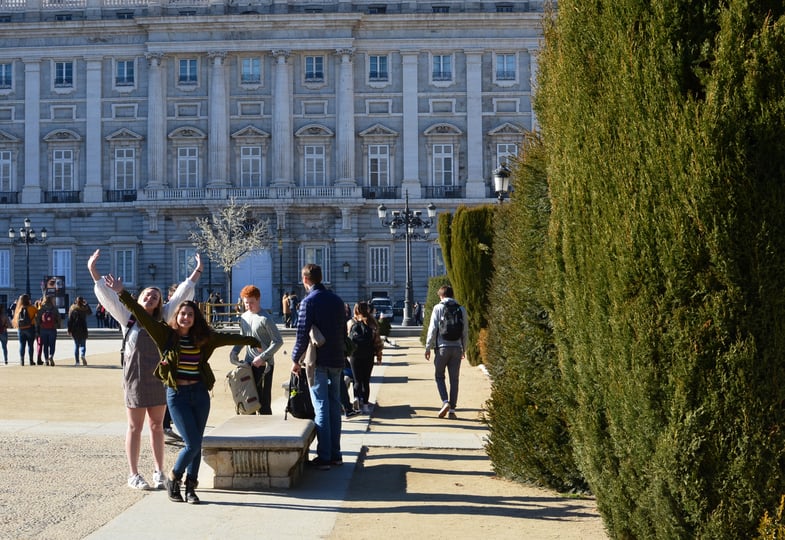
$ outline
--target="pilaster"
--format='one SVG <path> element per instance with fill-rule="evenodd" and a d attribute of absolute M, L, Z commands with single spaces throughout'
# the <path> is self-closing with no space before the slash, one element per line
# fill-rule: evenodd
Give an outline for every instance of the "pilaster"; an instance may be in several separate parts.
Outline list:
<path fill-rule="evenodd" d="M 209 51 L 208 56 L 212 61 L 211 77 L 210 82 L 208 129 L 209 129 L 208 144 L 208 155 L 210 176 L 206 187 L 223 187 L 228 186 L 229 168 L 228 156 L 229 144 L 229 135 L 227 85 L 224 61 L 227 53 L 223 51 Z"/>
<path fill-rule="evenodd" d="M 466 64 L 467 133 L 467 150 L 466 155 L 467 163 L 466 198 L 482 198 L 486 196 L 486 185 L 483 175 L 483 163 L 482 102 L 482 51 L 472 50 L 465 50 Z"/>
<path fill-rule="evenodd" d="M 402 187 L 404 192 L 408 191 L 411 197 L 416 199 L 421 197 L 421 186 L 419 174 L 419 129 L 418 106 L 418 78 L 417 73 L 419 51 L 401 51 L 402 60 L 403 116 L 403 174 Z"/>
<path fill-rule="evenodd" d="M 40 146 L 41 142 L 40 125 L 40 79 L 41 65 L 39 59 L 24 59 L 25 77 L 25 102 L 24 131 L 25 135 L 24 146 L 24 186 L 22 190 L 22 204 L 39 204 L 41 200 L 41 188 L 40 181 L 41 161 Z"/>
<path fill-rule="evenodd" d="M 286 62 L 291 51 L 285 50 L 273 50 L 272 53 L 275 59 L 274 75 L 273 100 L 272 168 L 273 187 L 289 187 L 294 186 L 293 177 L 293 137 L 291 109 L 292 89 L 290 74 L 290 65 Z"/>
<path fill-rule="evenodd" d="M 86 176 L 83 194 L 83 203 L 98 203 L 103 202 L 102 167 L 102 152 L 103 144 L 101 124 L 101 96 L 102 58 L 87 58 L 86 65 L 86 135 L 85 140 Z"/>
<path fill-rule="evenodd" d="M 355 133 L 354 110 L 354 85 L 352 56 L 354 51 L 350 49 L 340 49 L 336 51 L 340 58 L 339 73 L 337 87 L 337 176 L 337 185 L 346 186 L 356 186 L 355 169 Z"/>

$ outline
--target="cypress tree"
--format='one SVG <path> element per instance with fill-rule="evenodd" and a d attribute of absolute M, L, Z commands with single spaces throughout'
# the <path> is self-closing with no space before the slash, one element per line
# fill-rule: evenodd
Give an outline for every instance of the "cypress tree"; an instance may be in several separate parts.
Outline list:
<path fill-rule="evenodd" d="M 785 25 L 782 2 L 740 0 L 716 1 L 564 0 L 546 33 L 536 106 L 547 150 L 552 209 L 547 256 L 553 300 L 554 334 L 569 401 L 568 416 L 578 463 L 590 485 L 612 538 L 750 538 L 765 509 L 775 509 L 785 486 L 782 466 L 785 461 L 785 328 L 785 55 Z"/>
<path fill-rule="evenodd" d="M 550 211 L 545 166 L 545 153 L 540 141 L 530 136 L 523 149 L 524 159 L 514 168 L 512 180 L 515 195 L 509 202 L 496 208 L 493 263 L 495 271 L 488 297 L 489 340 L 486 364 L 492 379 L 492 388 L 485 418 L 489 428 L 487 451 L 496 473 L 512 479 L 545 486 L 560 491 L 585 491 L 586 484 L 575 462 L 566 417 L 561 375 L 555 349 L 551 319 L 549 290 L 543 274 L 543 254 Z"/>

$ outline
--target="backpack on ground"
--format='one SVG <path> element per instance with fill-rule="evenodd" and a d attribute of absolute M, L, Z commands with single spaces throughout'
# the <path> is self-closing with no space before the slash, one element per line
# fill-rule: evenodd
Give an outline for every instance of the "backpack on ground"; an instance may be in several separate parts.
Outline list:
<path fill-rule="evenodd" d="M 261 406 L 251 366 L 245 363 L 236 367 L 227 373 L 226 377 L 235 405 L 236 414 L 253 414 L 260 410 Z"/>
<path fill-rule="evenodd" d="M 373 353 L 373 330 L 368 325 L 361 321 L 355 321 L 352 326 L 349 335 L 352 342 L 355 346 L 354 354 L 358 354 L 365 355 Z"/>
<path fill-rule="evenodd" d="M 53 312 L 50 310 L 42 310 L 41 317 L 41 328 L 46 329 L 55 329 L 56 327 L 55 318 Z"/>
<path fill-rule="evenodd" d="M 455 341 L 460 340 L 463 334 L 463 313 L 460 305 L 455 302 L 449 302 L 444 305 L 439 323 L 439 334 L 442 339 L 448 341 Z"/>

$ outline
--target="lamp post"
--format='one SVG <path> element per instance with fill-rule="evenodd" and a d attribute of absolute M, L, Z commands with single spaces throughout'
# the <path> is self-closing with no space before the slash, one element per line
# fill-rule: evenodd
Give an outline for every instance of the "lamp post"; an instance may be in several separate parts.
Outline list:
<path fill-rule="evenodd" d="M 13 243 L 25 245 L 26 257 L 26 294 L 31 297 L 30 276 L 30 258 L 29 249 L 31 244 L 39 243 L 44 244 L 47 239 L 47 228 L 42 228 L 40 232 L 40 238 L 36 238 L 36 232 L 32 228 L 30 218 L 24 219 L 24 226 L 19 228 L 18 237 L 14 228 L 9 228 L 8 234 Z"/>
<path fill-rule="evenodd" d="M 499 204 L 502 204 L 505 196 L 509 191 L 509 179 L 511 175 L 511 172 L 504 162 L 498 168 L 493 171 L 494 187 L 497 194 Z"/>
<path fill-rule="evenodd" d="M 382 226 L 389 227 L 390 233 L 394 239 L 405 238 L 406 274 L 404 309 L 402 326 L 413 326 L 412 312 L 413 294 L 411 259 L 411 240 L 423 240 L 427 238 L 436 215 L 436 208 L 431 202 L 426 208 L 428 217 L 423 219 L 421 211 L 414 211 L 409 208 L 408 191 L 405 193 L 405 208 L 401 211 L 393 211 L 389 220 L 387 216 L 387 209 L 383 204 L 378 207 L 378 216 Z M 423 233 L 417 232 L 421 228 Z"/>

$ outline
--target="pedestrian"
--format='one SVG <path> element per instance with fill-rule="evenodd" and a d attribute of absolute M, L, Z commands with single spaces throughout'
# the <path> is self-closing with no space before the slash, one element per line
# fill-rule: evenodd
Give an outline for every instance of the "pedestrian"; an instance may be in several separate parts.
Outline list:
<path fill-rule="evenodd" d="M 68 334 L 71 336 L 74 342 L 74 350 L 75 366 L 79 366 L 81 361 L 82 365 L 86 366 L 86 343 L 88 336 L 88 316 L 92 314 L 92 310 L 83 297 L 79 296 L 72 305 L 69 310 L 67 325 Z"/>
<path fill-rule="evenodd" d="M 261 348 L 247 347 L 240 356 L 240 348 L 235 345 L 230 356 L 231 362 L 236 365 L 249 364 L 252 369 L 261 407 L 257 414 L 264 415 L 272 415 L 271 405 L 274 364 L 274 354 L 283 346 L 283 340 L 273 319 L 264 315 L 261 308 L 261 292 L 256 286 L 248 285 L 241 290 L 240 295 L 245 310 L 239 320 L 241 335 L 254 337 L 261 343 Z"/>
<path fill-rule="evenodd" d="M 8 329 L 11 325 L 11 322 L 9 318 L 4 304 L 0 304 L 0 345 L 2 348 L 4 363 L 8 365 L 8 353 L 7 349 L 8 335 Z"/>
<path fill-rule="evenodd" d="M 306 264 L 302 269 L 302 282 L 308 294 L 300 304 L 295 342 L 292 352 L 292 372 L 300 374 L 301 369 L 300 360 L 305 354 L 308 347 L 312 327 L 317 327 L 325 339 L 324 344 L 317 349 L 313 383 L 309 389 L 314 407 L 317 441 L 317 456 L 308 463 L 320 470 L 329 470 L 331 465 L 343 465 L 340 446 L 341 428 L 341 404 L 340 385 L 343 379 L 342 374 L 345 363 L 345 347 L 346 328 L 344 316 L 344 303 L 338 295 L 326 289 L 322 282 L 322 268 L 314 264 Z"/>
<path fill-rule="evenodd" d="M 47 366 L 54 366 L 54 356 L 56 347 L 57 331 L 61 325 L 61 317 L 59 311 L 54 304 L 52 296 L 46 296 L 41 300 L 41 305 L 36 315 L 36 329 L 41 341 L 41 346 L 43 358 Z M 38 364 L 41 365 L 41 352 L 39 356 Z"/>
<path fill-rule="evenodd" d="M 391 321 L 384 313 L 380 313 L 378 321 L 378 332 L 383 342 L 388 344 L 394 347 L 398 346 L 390 340 L 389 336 L 391 332 Z"/>
<path fill-rule="evenodd" d="M 423 308 L 421 303 L 415 301 L 414 308 L 414 324 L 420 327 L 423 323 Z"/>
<path fill-rule="evenodd" d="M 383 345 L 376 321 L 372 315 L 369 302 L 359 302 L 354 305 L 353 316 L 347 323 L 347 332 L 355 347 L 349 359 L 353 375 L 354 394 L 359 401 L 360 410 L 364 414 L 371 414 L 369 399 L 371 375 L 375 359 L 380 365 L 382 358 Z"/>
<path fill-rule="evenodd" d="M 98 328 L 103 328 L 104 326 L 105 309 L 99 302 L 96 307 L 96 312 L 95 310 L 96 315 L 97 325 Z"/>
<path fill-rule="evenodd" d="M 150 442 L 155 466 L 151 484 L 154 489 L 164 488 L 164 436 L 162 424 L 166 408 L 166 390 L 160 380 L 153 374 L 160 360 L 160 354 L 149 334 L 137 323 L 131 311 L 122 304 L 115 293 L 109 286 L 108 277 L 102 277 L 96 268 L 101 250 L 96 250 L 88 261 L 88 268 L 95 283 L 93 292 L 107 311 L 107 317 L 115 317 L 122 325 L 125 344 L 123 354 L 123 386 L 128 426 L 126 433 L 125 448 L 129 469 L 128 486 L 133 489 L 146 490 L 152 488 L 139 472 L 138 467 L 141 444 L 141 437 L 146 417 L 150 433 Z M 202 272 L 202 261 L 196 254 L 196 269 L 179 285 L 170 302 L 164 305 L 161 290 L 155 287 L 143 288 L 136 301 L 152 318 L 168 320 L 173 314 L 178 303 L 193 298 L 195 286 Z"/>
<path fill-rule="evenodd" d="M 298 324 L 298 320 L 299 300 L 295 292 L 293 290 L 289 295 L 288 299 L 290 308 L 290 317 L 291 315 L 290 327 L 297 328 Z"/>
<path fill-rule="evenodd" d="M 169 319 L 163 320 L 153 316 L 124 289 L 121 279 L 106 275 L 107 285 L 119 295 L 119 299 L 134 315 L 138 325 L 145 329 L 158 348 L 161 358 L 154 371 L 155 376 L 166 386 L 167 404 L 175 424 L 184 441 L 175 463 L 165 479 L 169 500 L 182 503 L 181 482 L 185 473 L 185 501 L 196 505 L 200 501 L 195 491 L 198 484 L 198 476 L 201 460 L 202 442 L 210 410 L 210 393 L 216 380 L 208 361 L 216 348 L 227 345 L 248 345 L 259 347 L 259 341 L 254 337 L 214 331 L 209 325 L 194 301 L 186 300 L 179 303 Z"/>
<path fill-rule="evenodd" d="M 35 365 L 33 356 L 36 337 L 35 318 L 38 310 L 32 305 L 29 294 L 22 294 L 17 301 L 12 320 L 12 325 L 17 329 L 18 337 L 20 361 L 20 365 L 24 366 L 25 349 L 28 349 L 29 365 Z"/>
<path fill-rule="evenodd" d="M 167 405 L 166 408 L 163 421 L 163 428 L 165 440 L 172 443 L 182 443 L 182 438 L 174 430 L 172 426 L 172 418 Z M 170 285 L 167 294 L 167 303 L 171 302 L 179 284 L 175 283 Z"/>
<path fill-rule="evenodd" d="M 434 350 L 434 358 L 435 380 L 442 403 L 438 415 L 441 419 L 448 414 L 451 419 L 456 418 L 456 412 L 459 384 L 459 377 L 461 361 L 465 357 L 466 343 L 468 335 L 468 319 L 464 308 L 455 301 L 452 287 L 445 285 L 438 290 L 440 302 L 433 307 L 428 329 L 425 347 L 425 360 L 430 360 L 431 350 Z M 448 392 L 445 379 L 445 369 L 448 374 L 450 387 Z"/>
<path fill-rule="evenodd" d="M 284 292 L 282 299 L 282 313 L 284 321 L 285 328 L 289 328 L 291 325 L 291 311 L 289 301 L 289 297 L 288 293 Z"/>

